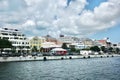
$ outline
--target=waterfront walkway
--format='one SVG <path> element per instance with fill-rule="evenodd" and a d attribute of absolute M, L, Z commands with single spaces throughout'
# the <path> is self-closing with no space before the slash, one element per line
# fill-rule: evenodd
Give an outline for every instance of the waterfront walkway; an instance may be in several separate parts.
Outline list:
<path fill-rule="evenodd" d="M 73 59 L 80 59 L 93 58 L 101 58 L 114 57 L 120 57 L 120 55 L 114 54 L 112 55 L 74 55 L 60 56 L 30 56 L 22 57 L 24 56 L 16 57 L 0 57 L 0 62 L 5 62 L 18 61 L 41 61 L 54 60 L 60 60 Z"/>

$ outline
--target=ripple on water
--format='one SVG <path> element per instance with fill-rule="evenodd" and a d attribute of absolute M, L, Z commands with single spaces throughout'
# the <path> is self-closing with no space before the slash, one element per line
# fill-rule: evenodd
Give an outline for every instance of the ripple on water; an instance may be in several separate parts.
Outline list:
<path fill-rule="evenodd" d="M 41 61 L 23 62 L 18 62 L 4 63 L 0 64 L 0 80 L 120 80 L 120 57 L 110 57 L 108 58 L 100 58 L 82 59 L 66 60 L 48 61 Z"/>

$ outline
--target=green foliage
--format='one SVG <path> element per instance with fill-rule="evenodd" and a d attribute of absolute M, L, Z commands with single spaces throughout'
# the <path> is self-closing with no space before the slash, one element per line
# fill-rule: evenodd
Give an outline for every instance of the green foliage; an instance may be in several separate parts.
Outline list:
<path fill-rule="evenodd" d="M 76 49 L 76 52 L 79 53 L 80 53 L 80 49 Z"/>
<path fill-rule="evenodd" d="M 12 48 L 12 43 L 7 40 L 1 39 L 0 40 L 0 45 L 1 53 L 2 53 L 4 48 Z"/>
<path fill-rule="evenodd" d="M 84 50 L 90 50 L 90 48 L 83 48 L 85 49 L 81 49 Z"/>
<path fill-rule="evenodd" d="M 67 43 L 63 43 L 62 46 L 63 49 L 68 49 L 67 45 L 65 44 Z"/>
<path fill-rule="evenodd" d="M 35 45 L 32 49 L 32 52 L 37 52 L 38 51 L 36 46 Z"/>
<path fill-rule="evenodd" d="M 101 49 L 104 53 L 106 51 L 105 46 L 101 46 Z"/>
<path fill-rule="evenodd" d="M 7 40 L 1 39 L 0 40 L 0 46 L 1 50 L 3 48 L 12 48 L 12 43 Z"/>
<path fill-rule="evenodd" d="M 120 49 L 118 48 L 115 49 L 116 53 L 119 53 L 120 51 Z"/>
<path fill-rule="evenodd" d="M 113 48 L 111 46 L 109 49 L 108 47 L 109 52 L 113 52 Z"/>
<path fill-rule="evenodd" d="M 42 46 L 40 49 L 40 52 L 43 52 L 44 50 L 44 48 Z"/>
<path fill-rule="evenodd" d="M 100 51 L 100 48 L 98 46 L 94 46 L 90 48 L 91 51 L 98 52 Z"/>
<path fill-rule="evenodd" d="M 72 52 L 76 52 L 76 50 L 73 46 L 70 50 Z"/>

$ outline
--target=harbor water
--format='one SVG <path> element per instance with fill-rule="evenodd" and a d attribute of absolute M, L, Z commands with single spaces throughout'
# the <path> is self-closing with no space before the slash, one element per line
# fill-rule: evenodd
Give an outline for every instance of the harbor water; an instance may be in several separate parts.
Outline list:
<path fill-rule="evenodd" d="M 109 57 L 107 58 L 99 58 L 81 59 L 77 59 L 61 60 L 43 61 L 37 61 L 19 62 L 12 62 L 0 63 L 0 80 L 120 80 L 120 57 Z"/>

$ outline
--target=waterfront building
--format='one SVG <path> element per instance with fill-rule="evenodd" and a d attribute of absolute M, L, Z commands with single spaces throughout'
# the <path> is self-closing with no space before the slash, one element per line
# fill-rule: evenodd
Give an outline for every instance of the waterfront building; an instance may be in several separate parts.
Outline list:
<path fill-rule="evenodd" d="M 29 46 L 29 41 L 26 37 L 25 34 L 24 34 L 17 29 L 4 28 L 0 28 L 0 39 L 5 39 L 9 40 L 12 44 L 13 47 L 15 48 L 16 52 L 26 53 L 30 51 Z"/>
<path fill-rule="evenodd" d="M 93 46 L 94 45 L 94 41 L 90 40 L 92 39 L 86 38 L 81 38 L 68 36 L 60 35 L 60 36 L 59 40 L 63 42 L 63 43 L 67 43 L 68 48 L 69 47 L 73 46 L 78 49 L 81 49 Z"/>
<path fill-rule="evenodd" d="M 73 42 L 76 42 L 71 44 L 75 44 L 75 48 L 78 49 L 91 48 L 89 47 L 96 46 L 101 46 L 101 44 L 97 41 L 95 39 L 95 41 L 91 39 L 87 38 L 79 38 L 79 40 Z"/>
<path fill-rule="evenodd" d="M 84 56 L 86 56 L 92 54 L 92 51 L 90 50 L 80 50 L 80 54 Z"/>
<path fill-rule="evenodd" d="M 47 35 L 43 37 L 46 39 L 46 42 L 52 42 L 56 44 L 57 44 L 57 39 L 50 36 L 51 35 Z"/>
<path fill-rule="evenodd" d="M 94 46 L 96 46 L 101 47 L 102 45 L 98 40 L 94 40 Z"/>
<path fill-rule="evenodd" d="M 99 40 L 95 40 L 94 43 L 95 46 L 99 46 L 99 47 L 103 46 L 107 48 L 112 47 L 113 47 L 113 44 L 109 41 L 111 40 L 106 39 L 103 39 Z"/>
<path fill-rule="evenodd" d="M 76 43 L 75 48 L 77 49 L 81 49 L 88 48 L 94 46 L 94 41 L 88 38 L 80 38 L 78 42 L 75 41 L 75 45 Z"/>
<path fill-rule="evenodd" d="M 42 43 L 46 42 L 46 39 L 42 37 L 41 37 L 36 36 L 32 38 L 29 40 L 31 51 L 35 46 L 39 52 L 41 47 L 42 47 Z"/>
<path fill-rule="evenodd" d="M 71 44 L 75 43 L 75 38 L 70 36 L 68 36 L 60 35 L 58 39 L 60 41 L 63 43 L 66 43 L 67 47 L 71 48 L 69 47 L 74 46 L 76 46 Z"/>
<path fill-rule="evenodd" d="M 84 43 L 80 42 L 81 43 L 74 43 L 70 44 L 70 48 L 75 47 L 73 48 L 80 49 L 84 49 L 85 47 Z"/>
<path fill-rule="evenodd" d="M 120 48 L 120 41 L 117 45 L 118 48 Z"/>
<path fill-rule="evenodd" d="M 91 47 L 94 46 L 94 41 L 92 39 L 86 38 L 81 38 L 82 43 L 83 43 L 85 48 Z"/>
<path fill-rule="evenodd" d="M 107 40 L 97 40 L 98 43 L 102 46 L 108 47 L 107 46 Z"/>
<path fill-rule="evenodd" d="M 74 42 L 74 41 L 73 37 L 69 36 L 61 36 L 60 34 L 59 40 L 63 42 L 64 43 L 70 44 Z"/>
<path fill-rule="evenodd" d="M 43 52 L 48 52 L 52 49 L 54 48 L 61 47 L 61 45 L 57 45 L 53 42 L 46 42 L 42 43 L 42 46 L 41 47 L 43 48 Z"/>
<path fill-rule="evenodd" d="M 50 36 L 51 35 L 47 35 L 43 37 L 46 39 L 46 42 L 51 42 L 56 44 L 57 45 L 62 46 L 63 42 L 55 38 Z"/>
<path fill-rule="evenodd" d="M 55 48 L 51 50 L 50 53 L 50 54 L 55 55 L 66 55 L 67 54 L 67 50 L 66 50 L 62 48 Z"/>

